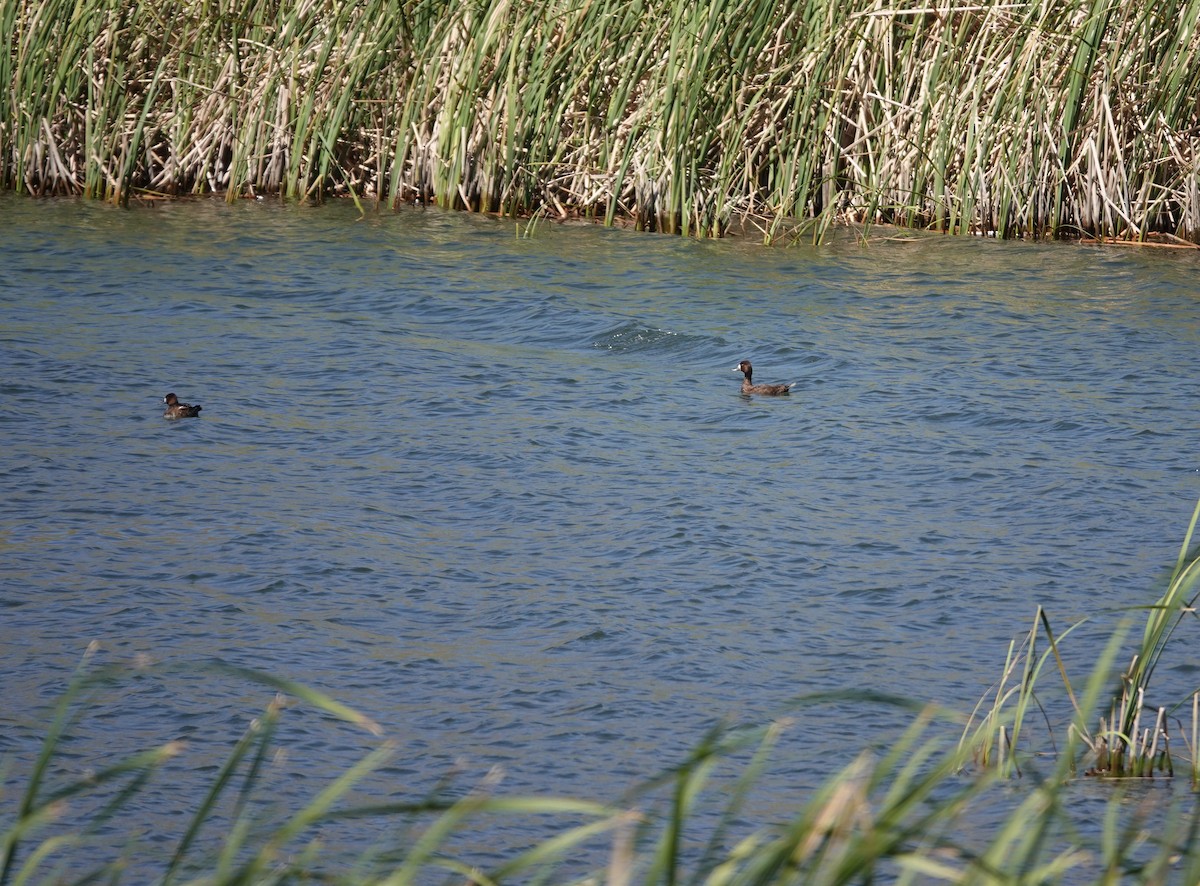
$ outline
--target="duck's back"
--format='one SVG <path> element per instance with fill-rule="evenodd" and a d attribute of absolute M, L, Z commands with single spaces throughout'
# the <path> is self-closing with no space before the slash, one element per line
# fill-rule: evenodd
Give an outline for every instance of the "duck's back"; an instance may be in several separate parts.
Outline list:
<path fill-rule="evenodd" d="M 744 380 L 742 386 L 742 392 L 746 394 L 754 394 L 776 396 L 789 394 L 791 389 L 795 383 L 789 384 L 752 384 L 751 382 Z"/>
<path fill-rule="evenodd" d="M 202 408 L 200 405 L 195 405 L 184 403 L 179 401 L 175 394 L 170 393 L 163 398 L 166 404 L 166 408 L 164 412 L 164 417 L 170 419 L 177 419 L 187 417 L 197 417 Z"/>

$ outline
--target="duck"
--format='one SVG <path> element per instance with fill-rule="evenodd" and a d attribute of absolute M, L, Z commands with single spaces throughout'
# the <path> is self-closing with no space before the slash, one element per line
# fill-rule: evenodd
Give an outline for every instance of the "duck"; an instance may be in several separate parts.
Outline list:
<path fill-rule="evenodd" d="M 782 384 L 753 384 L 752 379 L 752 366 L 749 360 L 742 360 L 737 366 L 733 367 L 733 371 L 739 371 L 743 373 L 744 377 L 741 387 L 741 394 L 746 395 L 756 394 L 773 396 L 786 395 L 796 383 Z"/>
<path fill-rule="evenodd" d="M 188 417 L 197 417 L 202 408 L 200 405 L 193 405 L 180 402 L 176 394 L 172 392 L 165 395 L 164 400 L 166 406 L 164 417 L 168 419 L 176 419 Z"/>

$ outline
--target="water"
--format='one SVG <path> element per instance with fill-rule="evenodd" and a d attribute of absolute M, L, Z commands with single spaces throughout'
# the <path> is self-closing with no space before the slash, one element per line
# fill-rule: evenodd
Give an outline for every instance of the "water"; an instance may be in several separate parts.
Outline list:
<path fill-rule="evenodd" d="M 513 223 L 420 209 L 359 219 L 353 208 L 179 203 L 134 211 L 5 197 L 0 204 L 0 473 L 1 749 L 21 785 L 55 702 L 90 641 L 100 642 L 98 659 L 146 667 L 96 700 L 65 747 L 62 778 L 101 768 L 120 754 L 184 738 L 189 748 L 112 829 L 171 846 L 232 745 L 275 694 L 269 687 L 202 666 L 214 659 L 307 683 L 370 715 L 398 745 L 397 758 L 362 787 L 364 798 L 419 799 L 450 773 L 464 791 L 501 765 L 501 791 L 562 793 L 606 800 L 683 757 L 715 721 L 765 722 L 808 693 L 864 688 L 968 710 L 1000 672 L 1007 644 L 1044 605 L 1058 629 L 1093 615 L 1101 638 L 1118 620 L 1111 610 L 1152 602 L 1175 555 L 1200 487 L 1196 446 L 1200 343 L 1194 254 L 943 239 L 771 249 L 543 223 L 525 240 Z M 910 712 L 848 699 L 821 705 L 787 731 L 756 815 L 785 818 L 827 774 L 909 723 Z M 302 707 L 287 711 L 269 792 L 292 811 L 377 744 L 371 735 Z M 798 381 L 791 398 L 742 399 L 733 365 L 752 358 L 756 381 Z M 1159 676 L 1168 701 L 1193 688 L 1196 670 L 1182 642 Z M 196 421 L 164 422 L 160 398 L 170 389 L 205 408 Z M 334 847 L 380 838 L 363 827 L 329 836 Z M 1083 677 L 1095 645 L 1074 649 Z M 476 852 L 501 842 L 483 830 Z"/>

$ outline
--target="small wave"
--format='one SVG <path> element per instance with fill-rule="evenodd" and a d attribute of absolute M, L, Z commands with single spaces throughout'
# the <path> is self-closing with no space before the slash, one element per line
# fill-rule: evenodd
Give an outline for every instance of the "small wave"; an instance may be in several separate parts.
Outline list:
<path fill-rule="evenodd" d="M 599 335 L 591 343 L 592 347 L 601 350 L 625 352 L 657 348 L 665 342 L 669 342 L 676 334 L 665 330 L 650 328 L 634 322 L 626 322 L 613 329 Z"/>
<path fill-rule="evenodd" d="M 709 337 L 692 335 L 653 327 L 634 321 L 628 321 L 595 337 L 590 344 L 593 349 L 618 352 L 661 351 L 677 352 L 701 347 L 707 351 L 713 350 L 716 346 Z"/>

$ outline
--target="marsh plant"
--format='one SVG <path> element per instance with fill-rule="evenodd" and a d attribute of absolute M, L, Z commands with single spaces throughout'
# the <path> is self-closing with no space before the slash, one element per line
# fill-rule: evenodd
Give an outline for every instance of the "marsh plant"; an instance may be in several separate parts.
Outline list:
<path fill-rule="evenodd" d="M 206 767 L 209 788 L 194 800 L 178 833 L 156 833 L 150 842 L 112 837 L 139 815 L 139 800 L 152 780 L 187 757 L 187 746 L 171 740 L 81 776 L 60 761 L 87 705 L 134 674 L 126 666 L 92 664 L 93 647 L 48 717 L 41 752 L 19 767 L 10 759 L 0 768 L 7 784 L 24 784 L 0 802 L 0 884 L 104 882 L 238 884 L 329 882 L 352 884 L 473 883 L 699 884 L 722 886 L 769 884 L 929 883 L 990 884 L 1058 882 L 1144 884 L 1200 882 L 1200 806 L 1193 793 L 1174 791 L 1129 803 L 1128 786 L 1150 780 L 1123 776 L 1173 775 L 1166 708 L 1143 716 L 1151 677 L 1169 645 L 1193 621 L 1200 557 L 1187 553 L 1200 511 L 1198 505 L 1164 595 L 1150 608 L 1136 656 L 1114 684 L 1115 663 L 1130 632 L 1116 629 L 1081 682 L 1073 686 L 1062 652 L 1076 628 L 1056 634 L 1042 609 L 1024 640 L 1013 644 L 1000 681 L 970 717 L 961 718 L 932 706 L 850 692 L 798 699 L 789 717 L 760 727 L 715 726 L 685 759 L 636 785 L 614 802 L 554 796 L 508 796 L 491 776 L 464 790 L 444 786 L 409 800 L 369 800 L 372 778 L 401 751 L 373 720 L 317 691 L 276 676 L 216 662 L 203 667 L 273 694 L 219 767 Z M 780 822 L 754 824 L 753 789 L 771 774 L 771 752 L 796 717 L 814 718 L 828 702 L 904 706 L 912 710 L 910 727 L 840 761 L 824 761 L 832 774 L 818 789 L 796 797 L 794 814 Z M 286 709 L 299 704 L 380 738 L 358 763 L 327 781 L 310 799 L 280 813 L 262 802 Z M 1028 721 L 1040 709 L 1038 680 L 1053 663 L 1070 701 L 1070 721 L 1052 755 L 1021 755 Z M 539 820 L 543 838 L 481 859 L 460 848 L 474 831 L 493 835 L 495 822 Z M 327 851 L 321 829 L 337 823 L 382 823 L 391 840 L 352 857 Z M 1094 804 L 1076 802 L 1081 782 L 1108 792 L 1099 822 Z M 962 825 L 980 810 L 1001 805 L 1003 813 L 985 815 L 984 837 L 964 835 Z M 1179 704 L 1192 710 L 1189 770 L 1197 777 L 1197 696 Z"/>
<path fill-rule="evenodd" d="M 1200 33 L 1200 0 L 954 3 L 625 0 L 330 0 L 318 3 L 190 0 L 8 0 L 0 5 L 0 26 L 8 37 L 0 68 L 0 185 L 37 194 L 81 194 L 121 202 L 137 197 L 221 192 L 229 199 L 271 193 L 298 200 L 344 195 L 391 204 L 418 201 L 515 216 L 582 216 L 663 231 L 716 237 L 737 226 L 769 239 L 803 229 L 818 238 L 835 221 L 878 222 L 1005 237 L 1086 235 L 1142 241 L 1154 233 L 1200 241 Z"/>
<path fill-rule="evenodd" d="M 446 785 L 410 800 L 364 800 L 383 767 L 402 750 L 385 738 L 345 773 L 330 775 L 311 798 L 274 814 L 258 795 L 268 792 L 283 719 L 297 704 L 377 734 L 376 723 L 322 694 L 273 676 L 215 663 L 208 667 L 265 689 L 271 699 L 218 767 L 205 767 L 210 787 L 187 806 L 178 831 L 136 835 L 144 817 L 141 798 L 153 780 L 169 778 L 169 767 L 186 764 L 188 748 L 176 740 L 138 752 L 87 775 L 73 775 L 68 746 L 82 712 L 104 688 L 119 687 L 134 671 L 115 665 L 84 664 L 50 716 L 41 753 L 18 771 L 25 788 L 0 804 L 0 884 L 130 883 L 261 884 L 312 882 L 355 884 L 471 883 L 708 884 L 959 883 L 1117 882 L 1126 883 L 1196 882 L 1200 874 L 1200 811 L 1179 799 L 1157 813 L 1129 803 L 1114 785 L 1102 826 L 1082 825 L 1072 803 L 1071 761 L 1078 735 L 1037 780 L 1019 779 L 1017 794 L 994 766 L 963 774 L 971 754 L 946 734 L 959 719 L 931 706 L 915 707 L 911 725 L 875 750 L 865 749 L 839 764 L 822 786 L 798 798 L 794 814 L 784 822 L 748 826 L 755 784 L 770 778 L 770 752 L 792 724 L 787 719 L 756 728 L 715 727 L 686 758 L 611 803 L 557 796 L 508 796 L 491 776 L 463 790 Z M 533 819 L 547 836 L 500 854 L 493 844 L 485 862 L 460 847 L 481 844 L 469 835 Z M 327 845 L 322 832 L 342 822 L 393 834 L 392 842 L 369 846 L 350 856 Z M 995 805 L 998 797 L 1007 809 L 980 840 L 962 836 L 960 825 L 977 807 Z M 1099 666 L 1079 700 L 1086 710 L 1102 697 L 1108 674 Z M 817 716 L 828 697 L 798 700 L 795 716 Z M 885 702 L 862 695 L 861 704 Z"/>
<path fill-rule="evenodd" d="M 1005 775 L 1021 774 L 1017 748 L 1030 716 L 1040 715 L 1039 689 L 1046 689 L 1044 674 L 1053 664 L 1074 715 L 1067 731 L 1085 746 L 1088 753 L 1080 761 L 1087 776 L 1129 777 L 1173 776 L 1172 728 L 1186 751 L 1187 766 L 1193 785 L 1200 785 L 1200 688 L 1173 703 L 1147 707 L 1147 699 L 1152 697 L 1151 679 L 1171 640 L 1181 628 L 1196 628 L 1200 554 L 1191 547 L 1200 512 L 1198 502 L 1162 596 L 1147 608 L 1141 638 L 1110 695 L 1107 708 L 1099 711 L 1097 728 L 1090 729 L 1089 717 L 1093 707 L 1079 704 L 1060 646 L 1085 623 L 1080 621 L 1058 636 L 1045 610 L 1039 606 L 1032 627 L 1020 642 L 1012 641 L 999 681 L 977 705 L 963 734 L 961 747 L 971 752 L 975 763 L 995 767 Z"/>

